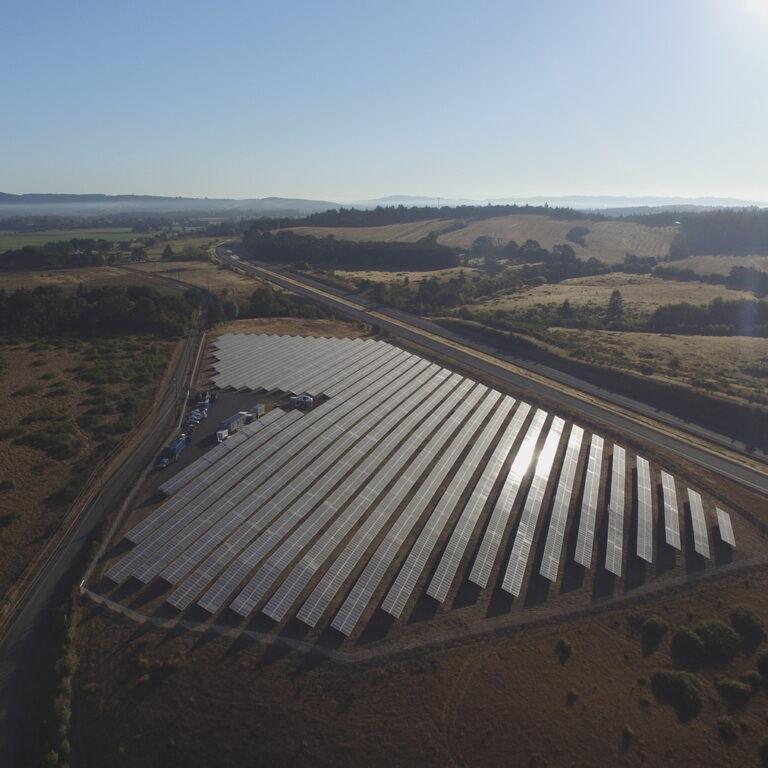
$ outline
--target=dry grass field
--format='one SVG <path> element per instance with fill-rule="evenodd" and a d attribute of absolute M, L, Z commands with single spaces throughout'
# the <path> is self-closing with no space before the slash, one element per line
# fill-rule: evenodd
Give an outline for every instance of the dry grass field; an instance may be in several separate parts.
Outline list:
<path fill-rule="evenodd" d="M 586 226 L 591 231 L 585 236 L 586 248 L 569 242 L 581 259 L 594 257 L 609 264 L 622 262 L 626 253 L 630 252 L 641 257 L 666 255 L 676 231 L 674 227 L 652 228 L 631 222 L 615 221 L 594 222 L 561 220 L 541 215 L 519 214 L 469 222 L 466 227 L 439 235 L 438 242 L 468 250 L 478 236 L 491 236 L 503 244 L 514 239 L 520 246 L 528 239 L 536 239 L 544 248 L 551 249 L 554 245 L 567 243 L 566 234 L 574 226 Z M 378 227 L 353 228 L 337 227 L 299 227 L 292 230 L 298 234 L 320 237 L 331 235 L 339 239 L 355 241 L 397 241 L 414 242 L 434 231 L 440 231 L 451 225 L 453 221 L 432 220 L 411 224 L 401 224 Z"/>
<path fill-rule="evenodd" d="M 184 283 L 185 287 L 190 285 L 205 289 L 231 299 L 246 300 L 258 285 L 264 284 L 260 280 L 210 262 L 200 261 L 147 261 L 149 262 L 135 264 L 125 268 L 124 272 L 134 274 L 143 274 L 155 279 L 160 278 L 166 282 L 171 281 Z"/>
<path fill-rule="evenodd" d="M 681 269 L 690 269 L 699 274 L 705 275 L 712 274 L 719 274 L 728 275 L 731 269 L 736 266 L 751 267 L 760 271 L 768 272 L 768 256 L 760 255 L 739 256 L 717 255 L 695 255 L 682 260 L 669 262 L 669 266 Z"/>
<path fill-rule="evenodd" d="M 292 231 L 299 235 L 305 236 L 326 237 L 330 235 L 338 239 L 359 242 L 373 241 L 378 242 L 415 242 L 427 236 L 434 231 L 440 231 L 454 223 L 453 220 L 436 219 L 416 222 L 368 227 L 304 227 L 284 228 L 283 231 Z"/>
<path fill-rule="evenodd" d="M 500 217 L 469 223 L 467 227 L 441 235 L 438 239 L 442 244 L 464 248 L 469 248 L 477 237 L 483 235 L 496 238 L 503 244 L 512 239 L 521 245 L 528 239 L 537 240 L 544 248 L 551 249 L 556 245 L 567 243 L 572 246 L 580 258 L 587 259 L 594 257 L 609 264 L 622 262 L 626 253 L 630 252 L 638 256 L 661 256 L 666 254 L 676 231 L 674 227 L 652 228 L 631 222 L 611 221 L 600 222 L 560 220 L 545 216 L 525 214 Z M 584 237 L 586 248 L 566 241 L 566 233 L 574 226 L 585 226 L 591 231 Z"/>
<path fill-rule="evenodd" d="M 469 267 L 455 267 L 457 268 L 428 271 L 402 271 L 398 272 L 365 270 L 356 271 L 346 270 L 335 270 L 334 275 L 343 280 L 353 281 L 366 279 L 376 282 L 402 282 L 407 278 L 414 288 L 418 287 L 418 281 L 435 278 L 441 282 L 446 282 L 463 272 L 467 279 L 483 274 L 482 270 Z"/>
<path fill-rule="evenodd" d="M 139 271 L 133 271 L 121 266 L 104 266 L 98 267 L 44 271 L 14 272 L 6 272 L 0 273 L 0 287 L 9 290 L 15 290 L 21 288 L 32 289 L 38 286 L 55 286 L 69 292 L 74 292 L 81 283 L 87 288 L 120 285 L 137 285 L 156 286 L 156 281 L 151 274 L 146 275 Z"/>
<path fill-rule="evenodd" d="M 649 275 L 634 275 L 623 273 L 610 273 L 605 275 L 569 279 L 562 282 L 531 287 L 522 290 L 485 299 L 471 306 L 487 309 L 523 310 L 536 305 L 561 305 L 566 299 L 574 306 L 592 305 L 598 307 L 607 306 L 611 293 L 617 289 L 621 292 L 625 311 L 632 313 L 648 313 L 665 304 L 684 302 L 703 305 L 716 298 L 731 299 L 754 299 L 752 293 L 727 289 L 723 286 L 692 282 L 676 282 L 653 277 Z"/>
<path fill-rule="evenodd" d="M 717 391 L 750 403 L 755 396 L 765 397 L 768 374 L 768 339 L 751 337 L 723 337 L 636 333 L 571 329 L 554 329 L 548 334 L 558 346 L 572 356 L 607 367 L 644 372 L 652 370 L 655 375 L 691 384 L 695 387 Z"/>

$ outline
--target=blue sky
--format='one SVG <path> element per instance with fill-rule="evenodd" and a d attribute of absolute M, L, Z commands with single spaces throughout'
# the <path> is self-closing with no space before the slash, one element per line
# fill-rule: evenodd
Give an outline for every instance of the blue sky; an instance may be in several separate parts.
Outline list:
<path fill-rule="evenodd" d="M 0 142 L 0 192 L 98 192 L 223 197 L 302 197 L 341 201 L 399 194 L 470 198 L 580 194 L 728 196 L 768 200 L 768 0 L 424 0 L 281 0 L 221 0 L 216 4 L 194 0 L 30 0 L 6 4 L 3 12 Z"/>

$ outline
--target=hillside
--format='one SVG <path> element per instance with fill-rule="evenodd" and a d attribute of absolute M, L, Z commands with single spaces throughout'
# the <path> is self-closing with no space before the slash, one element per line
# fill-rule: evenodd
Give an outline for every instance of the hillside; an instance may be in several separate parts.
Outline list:
<path fill-rule="evenodd" d="M 588 259 L 593 257 L 610 264 L 622 262 L 626 253 L 630 252 L 640 257 L 666 255 L 676 232 L 676 227 L 650 227 L 627 221 L 599 221 L 558 219 L 542 215 L 516 214 L 469 222 L 462 228 L 446 231 L 456 224 L 455 220 L 436 219 L 376 227 L 296 227 L 291 230 L 298 234 L 320 237 L 332 236 L 338 239 L 354 241 L 414 242 L 432 232 L 444 232 L 438 236 L 438 242 L 445 245 L 469 249 L 478 236 L 487 236 L 498 240 L 503 244 L 513 239 L 520 245 L 529 239 L 537 240 L 544 248 L 551 249 L 556 245 L 568 242 L 566 235 L 573 226 L 587 227 L 590 231 L 584 238 L 585 246 L 570 243 L 580 258 Z"/>

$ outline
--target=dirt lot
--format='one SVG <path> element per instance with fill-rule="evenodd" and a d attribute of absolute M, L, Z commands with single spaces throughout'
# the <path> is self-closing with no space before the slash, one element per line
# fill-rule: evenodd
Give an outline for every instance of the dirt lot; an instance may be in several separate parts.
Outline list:
<path fill-rule="evenodd" d="M 695 304 L 707 304 L 715 298 L 734 300 L 741 299 L 755 299 L 751 293 L 731 290 L 721 286 L 692 282 L 677 282 L 655 278 L 649 275 L 631 275 L 623 273 L 610 273 L 606 275 L 570 279 L 554 284 L 546 284 L 483 300 L 471 306 L 489 309 L 525 309 L 535 305 L 560 305 L 567 299 L 573 306 L 590 305 L 605 308 L 614 289 L 620 290 L 626 312 L 643 314 L 648 313 L 665 304 L 684 302 Z"/>

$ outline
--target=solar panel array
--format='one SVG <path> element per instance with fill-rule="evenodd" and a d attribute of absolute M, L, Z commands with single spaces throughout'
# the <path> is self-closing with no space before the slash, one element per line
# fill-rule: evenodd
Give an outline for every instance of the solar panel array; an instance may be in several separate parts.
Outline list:
<path fill-rule="evenodd" d="M 257 610 L 279 622 L 291 615 L 314 627 L 328 614 L 331 626 L 346 636 L 353 633 L 369 612 L 379 608 L 398 618 L 422 592 L 441 603 L 458 584 L 462 563 L 470 581 L 482 590 L 496 577 L 502 589 L 517 597 L 523 592 L 527 573 L 536 571 L 530 555 L 538 536 L 547 535 L 538 573 L 554 583 L 565 564 L 563 553 L 570 512 L 577 537 L 573 561 L 586 569 L 591 566 L 598 516 L 607 515 L 606 569 L 621 577 L 625 518 L 626 452 L 619 444 L 604 458 L 604 438 L 592 433 L 587 454 L 584 429 L 518 401 L 393 346 L 377 341 L 227 334 L 217 340 L 217 386 L 325 394 L 330 398 L 310 412 L 273 410 L 212 449 L 160 486 L 167 499 L 125 535 L 135 546 L 110 567 L 106 575 L 117 584 L 132 577 L 146 584 L 159 577 L 173 587 L 166 600 L 181 611 L 195 604 L 214 614 L 226 607 L 245 618 Z M 652 563 L 655 476 L 647 460 L 637 456 L 637 556 Z M 674 478 L 661 471 L 666 543 L 680 549 L 679 518 Z M 705 514 L 700 495 L 688 488 L 695 551 L 709 558 Z M 716 510 L 722 540 L 735 547 L 730 516 Z M 599 503 L 601 480 L 610 459 L 611 492 L 606 511 Z"/>

